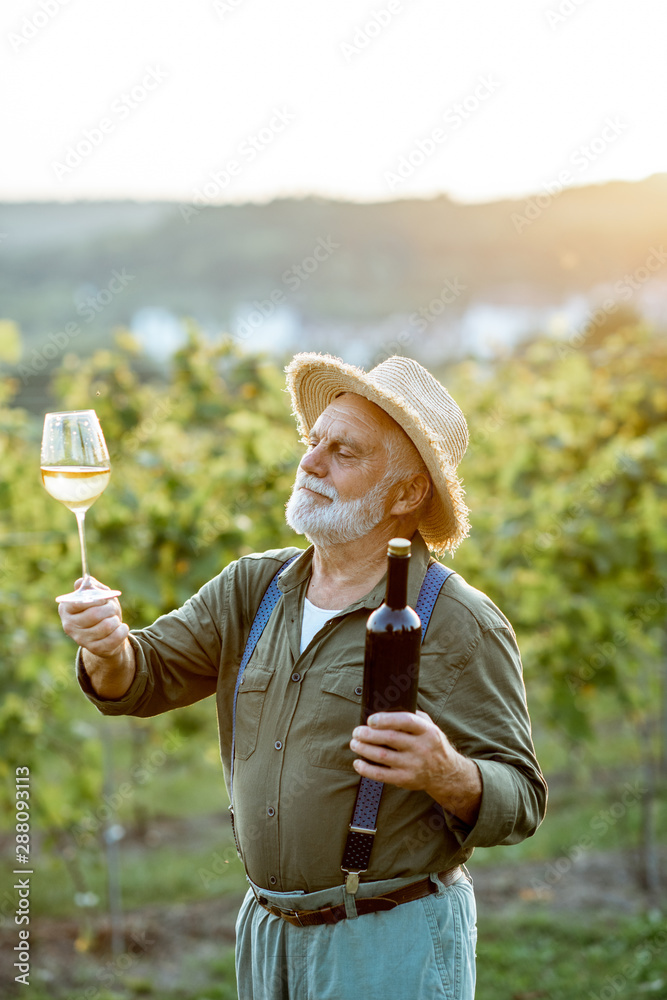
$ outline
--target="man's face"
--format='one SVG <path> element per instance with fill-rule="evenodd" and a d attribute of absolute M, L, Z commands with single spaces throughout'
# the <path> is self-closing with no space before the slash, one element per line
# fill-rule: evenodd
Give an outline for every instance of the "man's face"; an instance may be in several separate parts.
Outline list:
<path fill-rule="evenodd" d="M 286 509 L 287 522 L 295 531 L 305 534 L 313 543 L 336 544 L 360 538 L 378 525 L 388 513 L 393 484 L 388 477 L 386 439 L 394 430 L 394 422 L 381 408 L 360 396 L 348 393 L 335 400 L 319 417 L 310 433 L 310 444 L 300 463 L 292 493 Z"/>

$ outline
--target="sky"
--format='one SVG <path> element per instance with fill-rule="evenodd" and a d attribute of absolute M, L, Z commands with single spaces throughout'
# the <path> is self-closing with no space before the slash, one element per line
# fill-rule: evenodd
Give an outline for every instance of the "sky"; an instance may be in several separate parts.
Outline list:
<path fill-rule="evenodd" d="M 485 0 L 334 0 L 190 0 L 5 0 L 0 11 L 0 137 L 0 200 L 166 199 L 188 204 L 263 201 L 276 197 L 314 195 L 365 201 L 443 194 L 465 202 L 488 201 L 615 179 L 638 179 L 667 170 L 667 143 L 664 108 L 667 78 L 664 44 L 667 16 L 661 0 Z"/>

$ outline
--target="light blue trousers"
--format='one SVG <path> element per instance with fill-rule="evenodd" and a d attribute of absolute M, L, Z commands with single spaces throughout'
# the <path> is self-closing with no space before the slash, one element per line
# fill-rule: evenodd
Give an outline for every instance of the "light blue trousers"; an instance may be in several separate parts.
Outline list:
<path fill-rule="evenodd" d="M 348 918 L 333 925 L 294 926 L 265 910 L 256 900 L 251 888 L 246 895 L 237 919 L 236 965 L 239 1000 L 415 1000 L 441 998 L 448 1000 L 474 1000 L 475 984 L 476 909 L 472 885 L 465 876 L 447 888 L 433 875 L 431 879 L 440 886 L 436 893 L 385 911 Z M 346 902 L 343 885 L 314 893 L 274 893 L 255 887 L 258 894 L 279 907 L 308 910 Z M 426 876 L 406 878 L 360 884 L 357 896 L 377 896 Z"/>

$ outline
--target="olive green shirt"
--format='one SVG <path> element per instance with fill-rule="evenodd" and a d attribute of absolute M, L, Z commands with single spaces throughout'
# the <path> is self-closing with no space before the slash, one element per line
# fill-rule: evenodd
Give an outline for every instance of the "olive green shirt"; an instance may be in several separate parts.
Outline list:
<path fill-rule="evenodd" d="M 359 781 L 349 740 L 360 719 L 366 620 L 384 599 L 386 580 L 381 581 L 368 595 L 335 615 L 300 654 L 301 615 L 312 567 L 312 547 L 303 552 L 295 547 L 246 556 L 232 563 L 187 602 L 146 629 L 130 632 L 138 672 L 125 697 L 114 701 L 96 698 L 79 656 L 78 677 L 83 690 L 104 715 L 152 716 L 215 694 L 223 770 L 229 789 L 233 692 L 247 636 L 263 594 L 281 564 L 296 553 L 300 556 L 279 578 L 280 599 L 247 666 L 238 695 L 234 779 L 234 805 L 239 846 L 249 876 L 258 885 L 278 891 L 316 891 L 342 883 L 341 860 Z M 477 762 L 484 786 L 478 818 L 473 828 L 436 806 L 428 794 L 385 785 L 367 880 L 404 877 L 445 869 L 468 859 L 474 847 L 516 843 L 535 832 L 544 815 L 547 791 L 533 748 L 519 653 L 511 624 L 485 595 L 454 574 L 447 579 L 435 606 L 422 648 L 418 707 L 427 712 L 460 752 Z M 414 607 L 430 557 L 424 541 L 414 536 L 408 583 L 408 602 Z"/>

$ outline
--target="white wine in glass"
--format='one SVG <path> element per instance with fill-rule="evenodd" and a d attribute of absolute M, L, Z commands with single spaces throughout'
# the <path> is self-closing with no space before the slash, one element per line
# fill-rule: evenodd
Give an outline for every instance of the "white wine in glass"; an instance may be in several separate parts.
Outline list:
<path fill-rule="evenodd" d="M 56 602 L 89 603 L 121 595 L 121 591 L 102 589 L 94 584 L 88 572 L 84 525 L 86 512 L 103 492 L 109 482 L 111 469 L 108 451 L 95 410 L 82 410 L 50 413 L 45 414 L 41 451 L 41 472 L 43 485 L 50 495 L 61 502 L 74 513 L 77 519 L 82 558 L 83 578 L 77 590 L 57 597 Z"/>

